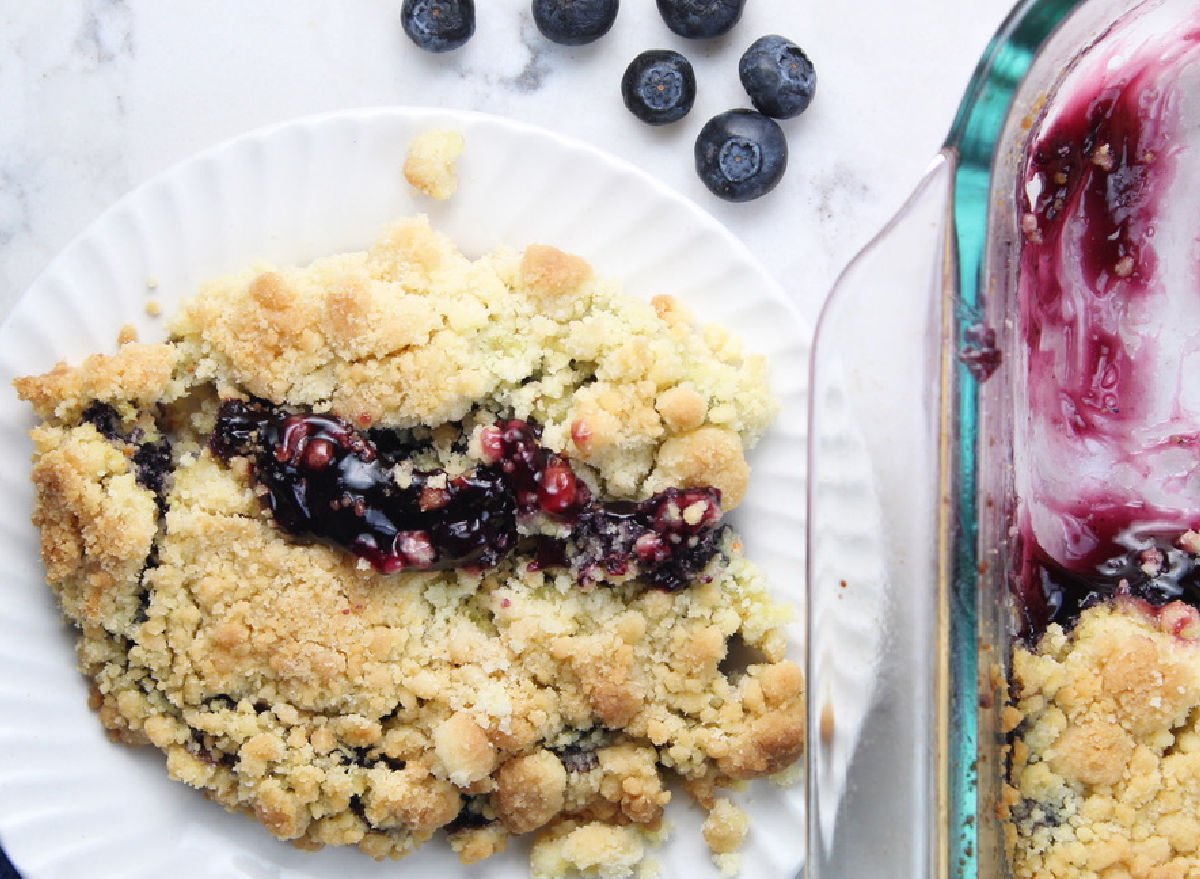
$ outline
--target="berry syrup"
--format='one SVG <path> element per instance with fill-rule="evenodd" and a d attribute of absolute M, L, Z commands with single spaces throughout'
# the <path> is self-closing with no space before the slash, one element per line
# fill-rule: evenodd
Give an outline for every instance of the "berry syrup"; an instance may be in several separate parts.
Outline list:
<path fill-rule="evenodd" d="M 1022 565 L 1018 585 L 1027 636 L 1039 634 L 1051 621 L 1069 625 L 1084 607 L 1124 593 L 1160 606 L 1177 598 L 1200 605 L 1195 558 L 1179 545 L 1182 534 L 1200 524 L 1200 190 L 1200 28 L 1149 39 L 1138 33 L 1135 19 L 1082 56 L 1053 97 L 1027 149 L 1020 193 L 1019 359 L 1015 449 Z"/>
<path fill-rule="evenodd" d="M 522 547 L 531 552 L 533 569 L 566 567 L 584 584 L 606 575 L 634 575 L 655 588 L 674 591 L 694 583 L 721 547 L 720 491 L 714 488 L 666 489 L 641 502 L 598 502 L 566 458 L 540 445 L 540 427 L 520 419 L 502 420 L 480 432 L 483 465 L 461 474 L 405 467 L 404 442 L 387 443 L 379 431 L 366 435 L 336 415 L 291 411 L 256 401 L 227 400 L 222 405 L 209 447 L 218 458 L 249 457 L 264 500 L 279 527 L 291 535 L 320 539 L 348 550 L 383 573 L 454 568 L 490 568 Z"/>

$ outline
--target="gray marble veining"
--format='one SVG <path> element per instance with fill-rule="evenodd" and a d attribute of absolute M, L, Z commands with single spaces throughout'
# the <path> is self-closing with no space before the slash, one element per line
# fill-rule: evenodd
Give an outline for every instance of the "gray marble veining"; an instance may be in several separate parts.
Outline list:
<path fill-rule="evenodd" d="M 418 51 L 399 30 L 399 3 L 336 4 L 313 0 L 0 0 L 0 314 L 5 311 L 61 247 L 122 192 L 211 143 L 288 117 L 355 106 L 394 104 L 434 105 L 488 111 L 549 127 L 621 155 L 701 204 L 729 226 L 786 286 L 812 321 L 836 273 L 898 207 L 940 144 L 976 58 L 1007 8 L 1008 0 L 910 0 L 902 5 L 866 0 L 831 4 L 808 0 L 750 0 L 743 21 L 730 36 L 708 43 L 688 43 L 667 31 L 650 0 L 627 0 L 612 32 L 597 44 L 572 49 L 545 42 L 532 23 L 527 0 L 487 0 L 478 4 L 478 31 L 464 49 L 436 57 Z M 722 204 L 702 188 L 693 171 L 692 140 L 708 116 L 748 102 L 735 73 L 740 52 L 757 36 L 770 32 L 787 34 L 807 49 L 819 71 L 818 99 L 804 116 L 784 123 L 791 147 L 790 168 L 776 193 L 746 205 Z M 660 47 L 680 49 L 694 61 L 700 88 L 690 117 L 666 129 L 652 129 L 634 120 L 621 103 L 618 84 L 625 66 L 639 51 Z"/>

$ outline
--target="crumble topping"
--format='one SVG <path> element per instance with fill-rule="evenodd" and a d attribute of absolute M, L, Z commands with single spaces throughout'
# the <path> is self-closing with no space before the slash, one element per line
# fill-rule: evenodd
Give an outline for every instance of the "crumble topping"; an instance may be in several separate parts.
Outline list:
<path fill-rule="evenodd" d="M 187 304 L 173 326 L 183 370 L 194 370 L 194 381 L 210 381 L 272 402 L 340 412 L 360 426 L 435 426 L 460 420 L 482 402 L 543 425 L 545 446 L 591 465 L 612 497 L 636 497 L 650 478 L 663 488 L 676 477 L 721 488 L 728 510 L 742 497 L 747 472 L 743 452 L 764 430 L 776 411 L 767 389 L 767 364 L 718 330 L 697 331 L 690 323 L 660 319 L 654 305 L 621 295 L 615 284 L 571 268 L 576 258 L 520 255 L 503 249 L 471 262 L 421 217 L 398 224 L 371 251 L 325 258 L 305 268 L 261 271 L 215 282 Z"/>
<path fill-rule="evenodd" d="M 1035 648 L 1014 650 L 1012 678 L 1015 703 L 1005 716 L 1013 730 L 1011 784 L 1001 815 L 1009 819 L 1016 878 L 1136 877 L 1170 879 L 1200 874 L 1200 630 L 1200 611 L 1178 601 L 1156 609 L 1136 599 L 1119 599 L 1115 603 L 1088 608 L 1070 633 L 1052 624 Z"/>
<path fill-rule="evenodd" d="M 461 134 L 455 130 L 435 129 L 419 134 L 410 145 L 403 169 L 404 176 L 411 186 L 435 200 L 448 200 L 457 190 L 458 182 L 455 165 L 464 150 L 465 143 Z"/>
<path fill-rule="evenodd" d="M 741 866 L 739 851 L 749 830 L 749 819 L 746 813 L 727 799 L 721 798 L 714 803 L 703 825 L 703 834 L 712 854 L 714 862 L 724 877 L 730 877 L 738 874 Z"/>
<path fill-rule="evenodd" d="M 398 224 L 370 251 L 323 258 L 304 268 L 266 268 L 214 282 L 184 305 L 165 344 L 136 344 L 15 383 L 44 422 L 34 430 L 35 513 L 49 582 L 78 633 L 77 660 L 92 683 L 92 705 L 115 740 L 161 748 L 170 774 L 300 846 L 356 845 L 375 858 L 403 856 L 441 831 L 466 864 L 505 850 L 510 835 L 535 833 L 532 873 L 549 877 L 573 870 L 605 877 L 632 875 L 661 828 L 672 776 L 715 813 L 710 834 L 723 851 L 735 847 L 735 815 L 712 792 L 736 780 L 771 775 L 794 764 L 804 748 L 803 677 L 787 656 L 783 626 L 789 618 L 729 528 L 714 532 L 713 553 L 678 592 L 653 588 L 633 570 L 604 569 L 585 582 L 521 545 L 489 566 L 385 571 L 323 538 L 288 532 L 277 524 L 253 453 L 214 454 L 221 412 L 258 407 L 321 415 L 347 437 L 352 426 L 392 463 L 381 492 L 421 487 L 421 505 L 438 506 L 463 476 L 495 463 L 493 433 L 510 418 L 539 425 L 550 473 L 560 457 L 591 496 L 637 508 L 658 495 L 688 500 L 666 510 L 668 540 L 706 525 L 715 507 L 735 507 L 749 478 L 744 455 L 774 415 L 764 364 L 720 329 L 697 329 L 674 299 L 644 303 L 626 297 L 579 258 L 542 246 L 469 260 L 420 218 Z M 562 522 L 523 519 L 521 538 L 562 537 Z M 313 433 L 300 455 L 314 468 L 327 462 L 326 435 Z M 745 665 L 727 662 L 734 638 L 752 658 Z"/>

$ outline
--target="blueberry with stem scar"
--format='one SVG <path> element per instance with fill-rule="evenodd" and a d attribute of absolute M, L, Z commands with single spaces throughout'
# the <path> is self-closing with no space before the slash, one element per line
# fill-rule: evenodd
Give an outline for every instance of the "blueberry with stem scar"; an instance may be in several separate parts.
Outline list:
<path fill-rule="evenodd" d="M 741 109 L 724 112 L 714 117 L 702 128 L 695 145 L 695 159 L 697 172 L 706 186 L 720 198 L 734 202 L 743 202 L 759 198 L 772 190 L 782 177 L 787 165 L 788 151 L 785 137 L 777 122 L 758 112 Z"/>
<path fill-rule="evenodd" d="M 795 117 L 806 110 L 814 97 L 817 79 L 814 66 L 805 53 L 794 42 L 778 35 L 769 35 L 756 40 L 741 57 L 739 64 L 739 77 L 755 108 L 772 118 L 783 119 Z"/>
<path fill-rule="evenodd" d="M 669 50 L 649 50 L 640 54 L 629 64 L 622 78 L 621 89 L 625 106 L 640 120 L 652 125 L 662 125 L 681 120 L 692 108 L 696 95 L 696 82 L 692 65 L 682 54 Z"/>

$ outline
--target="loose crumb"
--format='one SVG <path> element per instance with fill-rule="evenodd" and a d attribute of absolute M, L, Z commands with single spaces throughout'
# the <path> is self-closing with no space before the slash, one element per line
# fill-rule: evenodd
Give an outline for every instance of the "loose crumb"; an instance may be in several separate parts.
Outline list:
<path fill-rule="evenodd" d="M 455 164 L 464 150 L 465 142 L 459 131 L 436 129 L 419 134 L 410 144 L 404 167 L 404 177 L 415 189 L 436 200 L 448 200 L 457 190 L 458 182 Z"/>
<path fill-rule="evenodd" d="M 749 819 L 745 812 L 727 799 L 722 798 L 715 801 L 703 826 L 703 834 L 713 856 L 714 863 L 718 866 L 723 876 L 729 877 L 737 874 L 740 869 L 740 858 L 736 853 L 743 844 L 749 828 Z"/>

